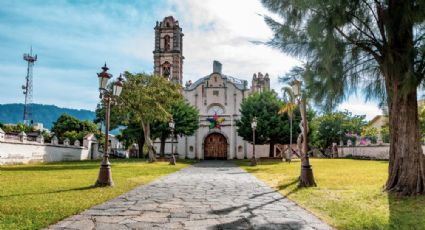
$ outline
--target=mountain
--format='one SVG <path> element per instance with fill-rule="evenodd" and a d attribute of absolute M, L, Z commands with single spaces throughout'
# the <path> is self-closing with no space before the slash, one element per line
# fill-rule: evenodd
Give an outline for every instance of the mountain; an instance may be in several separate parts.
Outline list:
<path fill-rule="evenodd" d="M 43 123 L 44 127 L 50 129 L 53 127 L 53 122 L 55 122 L 62 113 L 65 113 L 75 117 L 81 120 L 93 120 L 95 117 L 95 112 L 89 110 L 79 109 L 61 108 L 54 105 L 33 104 L 31 105 L 32 119 L 34 123 Z M 23 121 L 23 116 L 24 104 L 0 104 L 0 123 L 6 124 L 11 123 L 15 124 Z"/>

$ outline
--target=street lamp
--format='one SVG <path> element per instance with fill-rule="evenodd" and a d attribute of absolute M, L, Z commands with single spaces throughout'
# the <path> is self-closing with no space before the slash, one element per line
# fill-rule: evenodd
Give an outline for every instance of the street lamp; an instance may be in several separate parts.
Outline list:
<path fill-rule="evenodd" d="M 108 89 L 107 86 L 108 80 L 112 78 L 112 74 L 106 72 L 110 69 L 105 64 L 102 68 L 102 72 L 97 74 L 99 79 L 99 83 L 100 99 L 103 100 L 106 107 L 105 116 L 105 141 L 104 146 L 103 157 L 101 165 L 99 172 L 98 178 L 95 184 L 96 187 L 107 186 L 113 186 L 114 184 L 112 180 L 111 168 L 110 166 L 108 148 L 109 143 L 110 113 L 110 104 L 114 97 L 118 97 L 121 93 L 123 85 L 123 79 L 121 75 L 119 77 L 112 87 L 112 90 Z"/>
<path fill-rule="evenodd" d="M 313 172 L 311 166 L 309 162 L 308 149 L 308 122 L 306 116 L 306 105 L 305 98 L 302 97 L 301 90 L 301 82 L 297 80 L 294 80 L 292 86 L 292 90 L 297 101 L 300 106 L 301 120 L 300 129 L 301 127 L 302 141 L 301 162 L 301 166 L 300 187 L 307 187 L 316 186 L 314 179 Z"/>
<path fill-rule="evenodd" d="M 251 123 L 251 127 L 253 132 L 253 155 L 251 161 L 251 166 L 256 166 L 257 164 L 255 153 L 255 133 L 257 125 L 257 118 L 254 116 Z"/>
<path fill-rule="evenodd" d="M 170 121 L 169 120 L 169 125 L 171 132 L 171 155 L 172 155 L 170 159 L 170 163 L 168 164 L 172 165 L 176 165 L 176 160 L 174 154 L 174 147 L 173 145 L 174 141 L 174 137 L 175 123 L 172 117 Z"/>

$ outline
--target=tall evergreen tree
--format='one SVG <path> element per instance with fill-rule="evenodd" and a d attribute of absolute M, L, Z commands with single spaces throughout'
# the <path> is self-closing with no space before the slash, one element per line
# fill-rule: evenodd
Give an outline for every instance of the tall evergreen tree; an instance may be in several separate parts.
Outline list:
<path fill-rule="evenodd" d="M 425 194 L 425 160 L 420 143 L 417 98 L 417 87 L 424 84 L 425 72 L 425 0 L 353 0 L 349 1 L 337 0 L 262 0 L 263 5 L 281 18 L 276 20 L 269 16 L 264 18 L 275 34 L 268 44 L 285 52 L 304 59 L 308 64 L 306 69 L 309 73 L 305 79 L 307 88 L 315 90 L 314 97 L 317 101 L 321 101 L 328 109 L 340 102 L 353 90 L 360 86 L 365 88 L 367 98 L 377 97 L 388 103 L 390 130 L 389 174 L 385 189 L 402 195 Z"/>

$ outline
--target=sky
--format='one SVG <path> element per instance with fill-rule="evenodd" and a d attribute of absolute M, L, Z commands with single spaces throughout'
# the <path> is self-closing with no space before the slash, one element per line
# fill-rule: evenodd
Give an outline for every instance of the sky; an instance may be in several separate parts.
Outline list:
<path fill-rule="evenodd" d="M 252 74 L 259 72 L 270 74 L 272 88 L 279 92 L 282 86 L 278 82 L 278 77 L 283 75 L 292 67 L 301 62 L 267 46 L 257 44 L 252 41 L 264 42 L 271 38 L 272 33 L 263 20 L 262 15 L 269 14 L 258 0 L 171 0 L 81 1 L 77 0 L 71 1 L 52 0 L 34 1 L 0 0 L 0 80 L 1 84 L 0 97 L 0 104 L 25 102 L 21 87 L 25 82 L 27 64 L 22 58 L 23 53 L 29 53 L 31 45 L 38 58 L 33 71 L 33 103 L 52 104 L 62 107 L 94 110 L 98 101 L 98 82 L 96 73 L 101 71 L 101 67 L 106 62 L 115 78 L 123 71 L 153 73 L 154 25 L 170 14 L 179 21 L 184 33 L 183 43 L 184 51 L 183 82 L 190 80 L 194 81 L 211 73 L 213 60 L 219 60 L 223 65 L 223 74 L 247 80 L 251 84 Z M 339 106 L 338 110 L 349 110 L 354 114 L 365 115 L 368 120 L 381 113 L 375 102 L 365 102 L 361 94 L 351 96 Z"/>

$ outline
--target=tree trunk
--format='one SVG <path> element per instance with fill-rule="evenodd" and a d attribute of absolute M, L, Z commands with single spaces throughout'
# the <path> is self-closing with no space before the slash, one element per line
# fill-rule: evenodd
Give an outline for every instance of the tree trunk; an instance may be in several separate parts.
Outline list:
<path fill-rule="evenodd" d="M 144 155 L 143 148 L 145 141 L 145 139 L 143 138 L 138 138 L 138 142 L 137 140 L 139 148 L 138 151 L 138 158 L 143 158 Z"/>
<path fill-rule="evenodd" d="M 425 193 L 425 175 L 424 170 L 425 160 L 420 141 L 420 136 L 417 105 L 417 100 L 416 89 L 415 91 L 404 96 L 399 96 L 391 100 L 389 114 L 390 140 L 389 163 L 389 176 L 386 185 L 386 190 L 397 193 L 400 195 L 417 195 Z"/>
<path fill-rule="evenodd" d="M 270 141 L 269 150 L 269 157 L 274 157 L 274 150 L 275 142 L 274 141 Z"/>
<path fill-rule="evenodd" d="M 161 141 L 160 146 L 160 156 L 163 157 L 164 157 L 165 147 L 166 142 L 166 138 L 165 137 L 161 137 L 160 140 Z"/>
<path fill-rule="evenodd" d="M 415 51 L 413 40 L 413 22 L 402 12 L 411 12 L 413 5 L 408 1 L 389 1 L 388 12 L 389 16 L 385 26 L 388 31 L 388 48 L 380 64 L 383 73 L 385 77 L 386 89 L 388 97 L 390 137 L 389 166 L 389 176 L 386 185 L 386 190 L 392 192 L 405 196 L 417 195 L 425 193 L 425 169 L 424 171 L 425 160 L 420 141 L 420 134 L 418 117 L 417 94 L 417 86 L 420 82 L 414 75 L 414 64 Z"/>
<path fill-rule="evenodd" d="M 149 162 L 151 163 L 156 161 L 156 153 L 154 148 L 153 143 L 150 137 L 150 124 L 142 121 L 142 125 L 144 133 L 145 141 L 146 146 L 147 144 L 148 152 Z"/>
<path fill-rule="evenodd" d="M 286 157 L 286 161 L 290 163 L 292 159 L 292 114 L 289 119 L 290 121 L 290 140 L 288 148 L 288 151 Z"/>
<path fill-rule="evenodd" d="M 300 176 L 299 187 L 309 187 L 316 186 L 316 184 L 314 178 L 313 171 L 309 162 L 308 149 L 308 134 L 309 130 L 308 125 L 306 113 L 306 103 L 305 98 L 301 98 L 303 99 L 300 99 L 300 109 L 302 120 L 300 124 L 301 132 L 301 138 L 298 139 L 302 139 L 302 146 L 300 142 L 298 144 L 299 148 L 300 146 L 301 166 L 301 172 Z"/>

